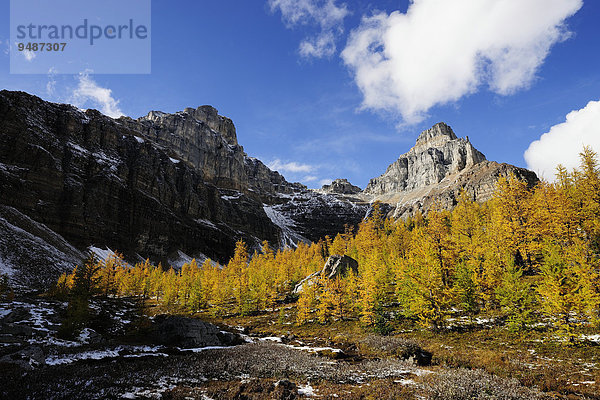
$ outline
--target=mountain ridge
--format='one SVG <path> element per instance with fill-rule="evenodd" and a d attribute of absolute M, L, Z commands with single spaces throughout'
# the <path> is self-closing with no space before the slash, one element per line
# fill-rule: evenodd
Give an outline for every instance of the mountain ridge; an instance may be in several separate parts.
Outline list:
<path fill-rule="evenodd" d="M 276 249 L 333 236 L 361 222 L 370 212 L 374 201 L 383 202 L 383 211 L 392 218 L 405 218 L 419 212 L 426 213 L 435 203 L 449 209 L 454 206 L 460 190 L 465 190 L 474 200 L 481 201 L 491 197 L 498 177 L 512 173 L 532 184 L 538 180 L 533 172 L 489 161 L 467 139 L 459 138 L 446 123 L 440 123 L 421 133 L 414 147 L 389 166 L 384 174 L 371 180 L 365 191 L 341 178 L 318 190 L 312 190 L 299 183 L 290 183 L 278 172 L 270 169 L 258 159 L 248 156 L 238 142 L 235 124 L 211 106 L 189 108 L 172 114 L 155 111 L 137 119 L 126 117 L 110 118 L 95 110 L 82 111 L 71 105 L 50 103 L 28 93 L 4 91 L 0 92 L 0 167 L 0 205 L 17 222 L 3 225 L 12 231 L 41 232 L 54 246 L 46 260 L 27 261 L 36 268 L 20 265 L 27 258 L 12 256 L 10 247 L 0 248 L 0 259 L 25 282 L 46 283 L 63 268 L 91 248 L 109 248 L 120 251 L 132 262 L 144 259 L 177 265 L 194 257 L 226 262 L 232 254 L 237 240 L 244 239 L 251 250 L 259 250 L 262 242 L 267 241 Z M 52 254 L 59 254 L 64 263 L 57 269 L 52 262 Z M 30 273 L 39 274 L 45 267 L 49 276 L 33 279 Z M 40 249 L 49 248 L 41 240 Z"/>

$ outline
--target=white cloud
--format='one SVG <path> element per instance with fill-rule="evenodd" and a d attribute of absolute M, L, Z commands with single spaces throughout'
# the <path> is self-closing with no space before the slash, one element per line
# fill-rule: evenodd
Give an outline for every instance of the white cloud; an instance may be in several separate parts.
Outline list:
<path fill-rule="evenodd" d="M 118 106 L 119 101 L 114 99 L 112 95 L 112 90 L 98 86 L 98 85 L 94 80 L 90 78 L 87 72 L 79 74 L 79 83 L 77 87 L 73 92 L 71 101 L 78 107 L 83 108 L 89 104 L 90 104 L 94 107 L 98 107 L 100 111 L 104 114 L 114 118 L 124 115 Z"/>
<path fill-rule="evenodd" d="M 327 178 L 328 179 L 323 179 L 319 181 L 319 184 L 322 186 L 331 184 L 333 181 L 333 179 Z"/>
<path fill-rule="evenodd" d="M 564 24 L 565 19 L 577 12 L 582 6 L 581 0 L 412 0 L 406 13 L 395 11 L 390 14 L 382 13 L 363 18 L 361 25 L 352 32 L 341 57 L 353 73 L 357 84 L 363 94 L 363 108 L 399 113 L 406 123 L 416 123 L 422 120 L 431 107 L 456 101 L 464 96 L 476 92 L 483 84 L 498 94 L 507 95 L 529 86 L 535 78 L 536 73 L 554 44 L 570 36 Z"/>
<path fill-rule="evenodd" d="M 303 178 L 302 179 L 303 182 L 313 182 L 318 180 L 318 177 L 313 175 L 308 175 Z"/>
<path fill-rule="evenodd" d="M 304 39 L 299 46 L 299 52 L 304 57 L 314 57 L 319 58 L 332 56 L 336 50 L 336 39 L 343 31 L 343 23 L 344 19 L 349 13 L 346 4 L 336 5 L 336 0 L 269 0 L 268 3 L 272 12 L 278 10 L 281 12 L 282 18 L 287 27 L 291 29 L 301 25 L 311 25 L 319 27 L 319 32 L 311 38 Z"/>
<path fill-rule="evenodd" d="M 311 39 L 306 39 L 301 42 L 299 49 L 300 55 L 307 58 L 313 57 L 318 58 L 326 57 L 330 57 L 335 54 L 336 48 L 335 42 L 335 38 L 332 32 L 324 32 L 315 37 Z"/>
<path fill-rule="evenodd" d="M 566 117 L 566 121 L 553 127 L 538 140 L 532 142 L 524 154 L 528 167 L 549 181 L 554 181 L 557 164 L 561 164 L 569 170 L 579 166 L 580 162 L 579 154 L 585 145 L 589 146 L 596 151 L 600 151 L 600 101 L 591 101 L 582 109 L 570 112 Z"/>
<path fill-rule="evenodd" d="M 23 50 L 22 53 L 26 60 L 26 61 L 30 62 L 34 59 L 36 58 L 36 53 L 32 51 L 28 50 Z"/>
<path fill-rule="evenodd" d="M 51 67 L 48 72 L 48 81 L 46 85 L 46 91 L 48 96 L 54 96 L 56 92 L 56 85 L 57 83 L 55 78 L 57 71 L 54 67 Z"/>
<path fill-rule="evenodd" d="M 312 166 L 307 164 L 303 164 L 295 162 L 289 162 L 285 163 L 280 160 L 281 159 L 277 159 L 272 162 L 268 164 L 268 167 L 273 170 L 283 173 L 287 172 L 294 173 L 309 173 L 316 169 Z"/>

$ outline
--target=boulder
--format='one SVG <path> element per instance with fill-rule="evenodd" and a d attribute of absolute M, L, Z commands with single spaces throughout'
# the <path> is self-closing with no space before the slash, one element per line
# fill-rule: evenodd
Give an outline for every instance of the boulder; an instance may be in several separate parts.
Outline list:
<path fill-rule="evenodd" d="M 293 292 L 297 294 L 303 290 L 304 285 L 312 285 L 319 277 L 325 277 L 329 279 L 333 279 L 346 276 L 351 271 L 358 276 L 358 262 L 352 258 L 346 255 L 331 255 L 326 262 L 322 270 L 314 273 L 310 275 L 298 283 Z"/>
<path fill-rule="evenodd" d="M 160 344 L 185 348 L 194 348 L 212 346 L 230 346 L 243 343 L 243 339 L 237 334 L 222 331 L 215 325 L 196 319 L 178 316 L 160 315 L 154 319 L 154 326 L 152 332 L 153 339 Z"/>
<path fill-rule="evenodd" d="M 32 337 L 33 333 L 33 328 L 27 325 L 14 323 L 4 323 L 0 325 L 0 333 L 4 334 L 8 334 L 18 336 Z"/>
<path fill-rule="evenodd" d="M 9 354 L 0 358 L 0 363 L 14 364 L 26 370 L 31 370 L 39 366 L 45 365 L 45 356 L 43 351 L 40 347 L 34 346 L 30 346 L 32 347 L 27 347 L 11 354 Z"/>

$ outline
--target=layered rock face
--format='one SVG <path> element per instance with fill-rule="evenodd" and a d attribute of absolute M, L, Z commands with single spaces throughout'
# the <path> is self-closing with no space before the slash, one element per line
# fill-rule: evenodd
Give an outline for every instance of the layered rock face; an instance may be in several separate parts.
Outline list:
<path fill-rule="evenodd" d="M 147 116 L 134 120 L 122 118 L 129 127 L 144 137 L 161 146 L 172 156 L 185 161 L 199 173 L 204 181 L 219 187 L 238 190 L 268 197 L 277 193 L 292 193 L 293 191 L 307 189 L 302 184 L 290 184 L 277 171 L 272 171 L 259 160 L 247 156 L 242 147 L 238 144 L 235 126 L 230 119 L 219 115 L 217 110 L 210 106 L 201 106 L 196 109 L 188 108 L 181 112 L 170 114 L 152 110 Z"/>
<path fill-rule="evenodd" d="M 267 168 L 261 161 L 247 156 L 237 141 L 235 128 L 231 120 L 220 116 L 214 108 L 205 106 L 172 114 L 153 112 L 137 120 L 125 117 L 116 120 L 105 116 L 94 110 L 82 111 L 68 105 L 50 103 L 22 92 L 0 91 L 0 205 L 5 207 L 0 219 L 0 233 L 15 240 L 11 247 L 0 243 L 0 263 L 16 281 L 26 286 L 52 281 L 62 271 L 80 261 L 88 246 L 107 247 L 123 253 L 131 261 L 148 258 L 165 263 L 183 257 L 211 258 L 224 263 L 232 255 L 236 240 L 243 238 L 253 250 L 265 239 L 273 245 L 294 245 L 300 240 L 314 240 L 343 231 L 346 218 L 357 221 L 364 212 L 348 201 L 330 202 L 327 196 L 311 192 L 302 185 L 289 183 L 278 173 Z M 309 207 L 294 208 L 295 201 L 306 198 L 324 209 L 316 213 Z M 39 250 L 25 254 L 34 242 Z M 318 215 L 327 215 L 327 223 L 323 225 Z M 301 233 L 294 232 L 296 226 L 300 227 Z M 275 213 L 274 207 L 284 208 Z M 16 248 L 24 250 L 17 255 Z"/>
<path fill-rule="evenodd" d="M 506 164 L 486 160 L 485 156 L 473 147 L 468 138 L 458 138 L 449 126 L 444 123 L 439 123 L 420 134 L 414 147 L 389 166 L 385 173 L 377 178 L 371 179 L 364 193 L 371 196 L 372 201 L 377 200 L 394 206 L 388 214 L 396 218 L 405 218 L 419 212 L 425 213 L 434 206 L 449 210 L 455 206 L 461 190 L 465 191 L 475 201 L 484 202 L 492 197 L 496 183 L 500 177 L 512 175 L 527 182 L 530 187 L 538 182 L 537 176 L 531 171 Z"/>
<path fill-rule="evenodd" d="M 449 126 L 444 123 L 438 123 L 430 129 L 423 132 L 419 135 L 415 146 L 388 167 L 385 173 L 377 178 L 371 179 L 364 192 L 373 195 L 379 195 L 396 192 L 409 191 L 418 188 L 439 183 L 446 177 L 469 168 L 478 163 L 485 161 L 485 156 L 474 148 L 468 139 L 457 138 L 455 134 Z"/>
<path fill-rule="evenodd" d="M 361 188 L 352 184 L 346 179 L 335 179 L 331 184 L 327 185 L 323 185 L 320 192 L 326 193 L 339 194 L 354 195 L 363 192 Z"/>
<path fill-rule="evenodd" d="M 71 106 L 48 103 L 24 93 L 1 91 L 0 96 L 0 125 L 2 132 L 0 139 L 0 178 L 1 204 L 12 207 L 60 235 L 77 248 L 84 249 L 89 245 L 104 246 L 123 252 L 131 258 L 138 255 L 160 261 L 179 251 L 193 256 L 201 253 L 220 261 L 226 261 L 233 250 L 236 238 L 245 238 L 251 246 L 260 240 L 278 241 L 279 230 L 266 215 L 259 200 L 240 192 L 234 192 L 236 201 L 229 201 L 229 184 L 223 190 L 204 177 L 214 177 L 217 182 L 236 177 L 236 167 L 227 172 L 222 165 L 237 162 L 234 157 L 208 155 L 216 164 L 200 169 L 180 160 L 175 152 L 149 140 L 147 133 L 158 131 L 164 127 L 143 123 L 137 124 L 127 119 L 113 120 L 93 110 L 82 112 Z M 215 148 L 226 141 L 217 133 L 211 130 L 206 133 L 206 142 L 215 144 Z M 184 117 L 180 121 L 183 126 L 199 124 Z M 243 174 L 245 162 L 242 157 L 240 167 Z M 224 121 L 220 126 L 228 128 Z"/>

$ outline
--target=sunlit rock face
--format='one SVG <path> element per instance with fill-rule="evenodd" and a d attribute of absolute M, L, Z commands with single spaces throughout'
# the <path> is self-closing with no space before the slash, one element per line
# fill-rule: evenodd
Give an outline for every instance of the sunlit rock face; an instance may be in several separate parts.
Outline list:
<path fill-rule="evenodd" d="M 468 138 L 458 138 L 449 126 L 443 123 L 439 123 L 420 134 L 414 147 L 389 166 L 385 173 L 377 178 L 371 179 L 365 190 L 367 194 L 378 195 L 412 190 L 439 183 L 447 176 L 458 173 L 479 163 L 486 160 L 485 156 L 473 147 Z"/>
<path fill-rule="evenodd" d="M 461 190 L 465 190 L 472 199 L 481 202 L 488 200 L 493 194 L 497 180 L 502 176 L 508 176 L 512 174 L 518 178 L 523 179 L 531 186 L 539 180 L 533 172 L 507 164 L 501 164 L 491 161 L 487 161 L 485 156 L 472 145 L 468 137 L 459 139 L 451 128 L 444 123 L 439 123 L 420 134 L 414 147 L 389 166 L 384 174 L 371 180 L 363 193 L 372 196 L 371 200 L 378 200 L 395 206 L 389 214 L 400 219 L 420 212 L 425 213 L 435 205 L 444 209 L 450 209 L 455 206 Z"/>

